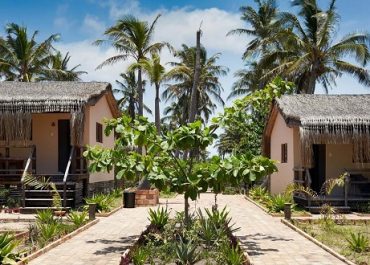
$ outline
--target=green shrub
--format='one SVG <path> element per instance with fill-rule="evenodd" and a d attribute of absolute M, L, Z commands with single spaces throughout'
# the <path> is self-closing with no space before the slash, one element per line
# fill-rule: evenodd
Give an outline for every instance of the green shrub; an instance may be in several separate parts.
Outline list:
<path fill-rule="evenodd" d="M 175 250 L 176 252 L 176 263 L 180 265 L 188 265 L 195 264 L 198 260 L 199 259 L 199 255 L 196 251 L 196 245 L 195 245 L 190 241 L 186 243 L 182 240 L 176 244 Z"/>
<path fill-rule="evenodd" d="M 253 199 L 262 202 L 266 202 L 269 200 L 270 196 L 266 188 L 265 188 L 261 186 L 253 186 L 249 191 L 249 196 Z"/>
<path fill-rule="evenodd" d="M 75 211 L 71 211 L 68 215 L 67 220 L 72 223 L 77 227 L 79 227 L 86 223 L 87 219 L 87 212 L 85 211 L 81 212 Z"/>
<path fill-rule="evenodd" d="M 231 223 L 232 220 L 230 216 L 229 218 L 229 213 L 226 208 L 225 206 L 221 211 L 217 209 L 211 209 L 213 210 L 205 209 L 209 221 L 218 229 L 222 229 L 227 230 L 228 233 L 233 233 L 240 229 L 238 228 L 233 228 L 234 224 Z"/>
<path fill-rule="evenodd" d="M 110 195 L 102 194 L 95 194 L 90 198 L 85 198 L 85 202 L 88 203 L 92 203 L 96 204 L 96 212 L 109 212 L 111 209 L 111 205 L 114 199 L 114 197 Z"/>
<path fill-rule="evenodd" d="M 149 254 L 146 248 L 142 247 L 140 247 L 136 249 L 132 257 L 132 261 L 134 265 L 144 265 L 146 262 L 149 256 Z"/>
<path fill-rule="evenodd" d="M 293 202 L 292 197 L 290 194 L 278 194 L 271 196 L 271 197 L 267 204 L 269 211 L 277 213 L 283 211 L 286 203 L 291 203 Z M 294 207 L 293 203 L 292 206 L 293 207 Z"/>
<path fill-rule="evenodd" d="M 37 223 L 40 224 L 53 224 L 57 222 L 54 217 L 54 214 L 52 210 L 51 209 L 47 209 L 45 210 L 41 210 L 37 211 L 36 220 Z"/>
<path fill-rule="evenodd" d="M 167 209 L 167 208 L 162 207 L 158 207 L 157 210 L 155 210 L 149 209 L 149 218 L 150 223 L 159 229 L 162 229 L 168 222 L 169 216 L 169 212 Z"/>
<path fill-rule="evenodd" d="M 243 254 L 239 247 L 230 247 L 230 245 L 228 244 L 223 244 L 221 248 L 222 256 L 222 258 L 224 262 L 223 264 L 230 265 L 243 265 L 245 259 Z"/>
<path fill-rule="evenodd" d="M 197 230 L 198 235 L 203 242 L 204 242 L 206 246 L 211 246 L 216 241 L 223 235 L 225 235 L 224 229 L 217 228 L 214 222 L 213 222 L 209 219 L 205 218 L 202 213 L 200 209 L 198 212 L 198 222 L 197 222 L 199 226 L 195 227 L 195 230 Z"/>
<path fill-rule="evenodd" d="M 16 264 L 18 260 L 19 261 L 21 257 L 21 253 L 18 253 L 16 250 L 19 245 L 19 242 L 15 240 L 13 236 L 8 233 L 3 233 L 5 234 L 0 234 L 0 264 L 7 264 L 5 265 L 12 264 Z"/>
<path fill-rule="evenodd" d="M 364 235 L 360 233 L 354 234 L 356 233 L 351 232 L 349 238 L 347 238 L 347 241 L 350 249 L 358 253 L 362 253 L 363 252 L 368 251 L 369 247 L 369 239 Z"/>
<path fill-rule="evenodd" d="M 57 223 L 52 223 L 48 224 L 42 224 L 38 225 L 39 233 L 38 243 L 39 243 L 41 247 L 45 246 L 47 243 L 52 241 L 60 235 L 61 229 L 60 225 Z"/>
<path fill-rule="evenodd" d="M 116 189 L 115 189 L 109 194 L 114 198 L 121 198 L 122 196 L 122 191 L 123 193 L 122 189 L 118 188 Z"/>

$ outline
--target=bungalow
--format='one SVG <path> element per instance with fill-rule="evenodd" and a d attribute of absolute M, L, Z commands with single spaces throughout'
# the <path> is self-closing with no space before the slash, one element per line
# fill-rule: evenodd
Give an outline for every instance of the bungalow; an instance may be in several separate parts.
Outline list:
<path fill-rule="evenodd" d="M 321 196 L 313 197 L 302 194 L 296 194 L 295 201 L 308 207 L 327 201 L 335 205 L 347 207 L 370 202 L 370 95 L 301 95 L 285 95 L 274 101 L 264 134 L 263 144 L 263 151 L 265 155 L 280 162 L 277 166 L 279 171 L 270 176 L 269 183 L 270 192 L 274 194 L 283 192 L 289 184 L 296 183 L 303 185 L 311 189 Z M 322 188 L 325 182 L 330 179 L 336 178 L 345 172 L 348 172 L 344 187 L 336 187 L 331 194 L 325 194 Z"/>
<path fill-rule="evenodd" d="M 86 145 L 100 145 L 108 147 L 112 147 L 114 143 L 114 136 L 105 136 L 103 119 L 116 117 L 120 114 L 109 83 L 93 82 L 35 82 L 31 83 L 15 82 L 0 82 L 0 187 L 10 189 L 11 194 L 20 196 L 24 209 L 33 209 L 51 206 L 51 192 L 47 190 L 37 190 L 24 186 L 24 179 L 27 174 L 31 174 L 37 177 L 44 176 L 56 183 L 65 207 L 73 207 L 82 203 L 82 198 L 92 193 L 112 188 L 115 182 L 114 173 L 88 173 L 87 164 L 82 154 Z"/>

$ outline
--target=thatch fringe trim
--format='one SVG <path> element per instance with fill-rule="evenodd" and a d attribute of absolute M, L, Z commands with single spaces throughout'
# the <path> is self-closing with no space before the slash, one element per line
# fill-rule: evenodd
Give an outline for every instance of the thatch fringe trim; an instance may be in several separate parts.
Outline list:
<path fill-rule="evenodd" d="M 370 119 L 356 118 L 343 118 L 319 117 L 317 118 L 301 118 L 300 135 L 301 141 L 302 159 L 304 166 L 309 168 L 313 167 L 313 153 L 312 144 L 353 144 L 353 161 L 356 163 L 363 163 L 366 161 L 370 161 Z"/>
<path fill-rule="evenodd" d="M 84 112 L 86 101 L 82 100 L 47 100 L 45 101 L 25 101 L 1 102 L 0 107 L 0 140 L 4 140 L 8 142 L 16 143 L 20 145 L 27 145 L 31 140 L 32 128 L 32 113 L 64 112 L 71 113 L 71 145 L 79 145 L 82 143 L 84 119 Z"/>

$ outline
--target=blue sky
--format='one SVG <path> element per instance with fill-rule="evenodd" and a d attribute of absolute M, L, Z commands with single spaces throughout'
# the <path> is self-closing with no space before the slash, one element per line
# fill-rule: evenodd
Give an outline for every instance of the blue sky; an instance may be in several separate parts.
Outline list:
<path fill-rule="evenodd" d="M 85 70 L 89 73 L 82 78 L 86 80 L 107 81 L 114 84 L 120 72 L 126 69 L 128 62 L 119 64 L 100 70 L 95 70 L 96 66 L 109 56 L 116 54 L 110 47 L 95 47 L 90 44 L 95 40 L 102 37 L 102 33 L 107 26 L 112 25 L 115 20 L 126 14 L 133 14 L 143 19 L 152 20 L 158 13 L 162 14 L 156 29 L 155 39 L 168 41 L 178 48 L 183 43 L 193 45 L 196 31 L 202 21 L 203 36 L 201 41 L 211 54 L 222 52 L 220 64 L 229 67 L 230 71 L 228 76 L 221 79 L 224 89 L 224 99 L 229 94 L 231 86 L 234 80 L 233 73 L 244 66 L 240 56 L 248 41 L 247 37 L 225 37 L 226 33 L 232 29 L 245 26 L 240 19 L 239 6 L 253 4 L 253 0 L 194 0 L 190 1 L 180 0 L 57 0 L 0 0 L 0 26 L 13 21 L 28 26 L 30 30 L 39 29 L 41 39 L 53 33 L 61 33 L 61 40 L 56 46 L 64 52 L 69 51 L 72 56 L 72 65 L 81 64 L 81 70 Z M 337 5 L 341 18 L 341 25 L 337 38 L 342 37 L 344 33 L 369 29 L 370 19 L 368 12 L 370 8 L 369 0 L 338 0 Z M 331 90 L 330 93 L 370 93 L 370 88 L 364 88 L 347 75 L 337 80 L 337 87 Z M 144 99 L 149 106 L 153 108 L 154 102 L 153 90 L 148 88 Z M 279 6 L 284 10 L 293 10 L 290 6 L 290 0 L 279 0 Z M 164 52 L 162 61 L 167 62 L 174 59 L 168 54 Z M 329 0 L 320 0 L 322 4 L 327 4 Z M 161 107 L 164 108 L 164 102 Z"/>

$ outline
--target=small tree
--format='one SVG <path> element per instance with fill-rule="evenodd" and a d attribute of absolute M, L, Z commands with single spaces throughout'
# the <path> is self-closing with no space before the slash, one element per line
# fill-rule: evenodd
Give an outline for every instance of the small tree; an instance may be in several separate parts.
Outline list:
<path fill-rule="evenodd" d="M 108 135 L 114 132 L 118 135 L 114 148 L 108 149 L 96 146 L 89 148 L 84 154 L 90 161 L 89 167 L 90 171 L 107 171 L 116 169 L 118 179 L 125 178 L 132 179 L 137 176 L 146 177 L 156 187 L 161 190 L 166 189 L 184 195 L 185 222 L 188 222 L 189 214 L 189 199 L 196 200 L 200 193 L 205 191 L 210 187 L 216 192 L 222 192 L 227 183 L 240 184 L 242 180 L 249 182 L 259 179 L 263 175 L 276 170 L 273 162 L 266 158 L 256 158 L 244 156 L 233 156 L 218 163 L 216 158 L 211 162 L 198 164 L 195 156 L 191 156 L 187 159 L 183 159 L 176 155 L 177 152 L 184 153 L 196 150 L 203 151 L 210 145 L 217 136 L 214 132 L 217 127 L 203 127 L 202 123 L 198 121 L 168 132 L 164 135 L 157 135 L 155 125 L 142 116 L 133 121 L 128 115 L 119 118 L 108 121 L 105 132 Z M 142 147 L 146 149 L 146 154 L 140 154 L 136 151 L 136 147 Z"/>

